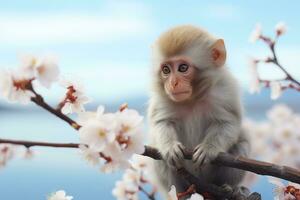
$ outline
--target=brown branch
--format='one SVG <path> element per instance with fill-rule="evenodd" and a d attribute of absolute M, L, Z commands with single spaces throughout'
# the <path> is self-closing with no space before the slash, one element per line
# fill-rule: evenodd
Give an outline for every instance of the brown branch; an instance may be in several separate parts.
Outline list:
<path fill-rule="evenodd" d="M 81 126 L 76 122 L 66 115 L 64 114 L 59 110 L 55 109 L 45 102 L 42 96 L 35 91 L 31 83 L 30 81 L 30 83 L 27 87 L 28 90 L 32 91 L 35 95 L 35 96 L 31 98 L 31 101 L 38 105 L 39 106 L 43 108 L 52 114 L 66 122 L 75 129 L 78 130 L 79 130 Z"/>
<path fill-rule="evenodd" d="M 35 146 L 48 147 L 65 148 L 78 148 L 79 146 L 79 144 L 75 143 L 59 143 L 41 142 L 32 141 L 22 140 L 18 140 L 4 139 L 0 139 L 0 144 L 2 143 L 18 145 L 22 145 L 28 148 Z"/>
<path fill-rule="evenodd" d="M 236 157 L 226 153 L 220 153 L 216 159 L 213 163 L 217 165 L 235 168 L 243 170 L 252 172 L 257 174 L 264 175 L 272 176 L 290 181 L 297 183 L 300 183 L 300 171 L 296 169 L 289 167 L 285 166 L 281 166 L 274 164 L 266 162 L 259 161 L 239 156 Z M 197 191 L 204 192 L 208 192 L 222 198 L 229 197 L 232 195 L 227 193 L 220 187 L 212 184 L 208 184 L 203 182 L 196 177 L 189 173 L 189 172 L 182 168 L 177 171 L 183 177 L 191 184 L 195 184 L 197 188 Z M 23 145 L 29 148 L 35 146 L 50 147 L 73 148 L 78 148 L 79 144 L 75 143 L 57 143 L 39 142 L 19 140 L 0 139 L 0 143 L 6 143 L 18 145 Z M 149 146 L 145 146 L 145 151 L 142 155 L 158 160 L 162 159 L 160 152 L 155 148 Z M 192 152 L 187 150 L 185 153 L 185 158 L 190 160 L 192 156 Z"/>
<path fill-rule="evenodd" d="M 227 153 L 220 153 L 217 157 L 213 164 L 229 167 L 240 169 L 245 171 L 249 171 L 257 174 L 264 175 L 272 176 L 283 179 L 300 184 L 300 171 L 296 169 L 286 166 L 282 166 L 270 163 L 251 159 L 240 156 L 233 156 Z M 156 148 L 146 146 L 146 149 L 143 155 L 150 157 L 157 160 L 163 159 L 162 158 L 160 154 Z M 192 156 L 192 152 L 190 151 L 186 151 L 185 156 L 186 159 L 190 160 Z"/>

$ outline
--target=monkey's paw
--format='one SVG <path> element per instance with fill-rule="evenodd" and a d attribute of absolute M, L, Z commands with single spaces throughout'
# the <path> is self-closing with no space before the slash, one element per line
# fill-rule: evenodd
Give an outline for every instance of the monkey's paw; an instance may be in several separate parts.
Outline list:
<path fill-rule="evenodd" d="M 204 144 L 201 144 L 197 145 L 193 152 L 192 160 L 196 169 L 197 169 L 203 165 L 207 164 L 214 160 L 221 151 L 222 153 L 222 150 L 211 145 Z"/>
<path fill-rule="evenodd" d="M 164 158 L 168 165 L 173 169 L 178 169 L 182 167 L 184 158 L 184 149 L 185 147 L 179 142 L 177 142 L 173 144 L 173 145 L 165 156 L 165 158 Z"/>

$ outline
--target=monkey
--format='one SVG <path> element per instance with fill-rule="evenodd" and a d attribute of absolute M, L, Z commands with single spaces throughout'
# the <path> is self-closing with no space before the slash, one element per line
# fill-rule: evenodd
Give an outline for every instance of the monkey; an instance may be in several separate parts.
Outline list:
<path fill-rule="evenodd" d="M 191 25 L 181 25 L 172 28 L 161 34 L 152 46 L 152 85 L 147 114 L 149 129 L 149 144 L 156 148 L 162 153 L 163 161 L 153 161 L 154 182 L 158 185 L 158 189 L 166 199 L 171 185 L 175 185 L 178 192 L 184 192 L 188 187 L 187 183 L 176 173 L 176 169 L 183 167 L 190 173 L 207 183 L 211 183 L 222 187 L 227 186 L 238 187 L 245 173 L 241 170 L 210 164 L 220 152 L 226 152 L 235 155 L 248 156 L 250 149 L 250 144 L 247 135 L 241 126 L 243 111 L 238 83 L 226 66 L 226 52 L 224 40 L 213 35 L 202 28 Z M 185 160 L 183 151 L 185 147 L 193 149 L 192 160 Z"/>

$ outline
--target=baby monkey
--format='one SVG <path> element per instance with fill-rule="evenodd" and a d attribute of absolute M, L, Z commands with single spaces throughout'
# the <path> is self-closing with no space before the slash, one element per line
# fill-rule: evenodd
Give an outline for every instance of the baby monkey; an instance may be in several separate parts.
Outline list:
<path fill-rule="evenodd" d="M 189 25 L 183 25 L 171 29 L 161 35 L 153 46 L 153 87 L 148 110 L 148 115 L 150 130 L 150 145 L 159 149 L 164 159 L 163 161 L 153 161 L 153 166 L 156 183 L 161 191 L 165 196 L 174 184 L 179 192 L 185 191 L 189 185 L 176 173 L 175 169 L 183 167 L 191 173 L 207 183 L 212 183 L 222 187 L 228 185 L 235 187 L 240 183 L 244 175 L 243 171 L 235 169 L 210 164 L 220 152 L 227 152 L 234 155 L 248 156 L 250 144 L 241 127 L 242 115 L 242 109 L 238 85 L 235 79 L 224 65 L 226 60 L 226 52 L 224 41 L 215 37 L 203 29 Z M 185 147 L 194 150 L 192 160 L 185 160 L 182 152 Z"/>

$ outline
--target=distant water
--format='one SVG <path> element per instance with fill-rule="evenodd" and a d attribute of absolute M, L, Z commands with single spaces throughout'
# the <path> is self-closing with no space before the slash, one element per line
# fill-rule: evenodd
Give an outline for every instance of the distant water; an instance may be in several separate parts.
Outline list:
<path fill-rule="evenodd" d="M 116 180 L 120 179 L 123 173 L 119 172 L 114 174 L 103 174 L 97 169 L 88 165 L 85 161 L 81 159 L 77 150 L 73 149 L 59 149 L 35 147 L 33 151 L 37 153 L 32 160 L 25 160 L 21 158 L 17 158 L 7 164 L 8 166 L 0 170 L 0 200 L 41 200 L 46 199 L 47 194 L 60 189 L 66 190 L 68 194 L 73 195 L 75 200 L 110 200 L 114 199 L 111 193 Z M 19 107 L 10 109 L 0 109 L 0 137 L 5 138 L 55 142 L 78 142 L 78 137 L 76 132 L 64 122 L 49 114 L 39 109 L 30 109 L 20 110 Z M 267 93 L 256 98 L 247 94 L 244 98 L 247 116 L 253 118 L 261 120 L 264 119 L 266 109 L 269 109 L 271 103 Z M 266 178 L 262 178 L 254 185 L 252 189 L 262 194 L 263 199 L 272 199 L 272 186 L 268 184 Z M 143 98 L 131 99 L 127 101 L 131 107 L 139 109 L 144 114 L 146 98 L 142 97 Z M 289 95 L 279 100 L 295 107 L 296 109 L 299 104 Z M 115 104 L 108 106 L 109 110 L 116 110 L 118 105 L 124 102 L 115 102 Z M 147 199 L 142 194 L 141 199 Z"/>

